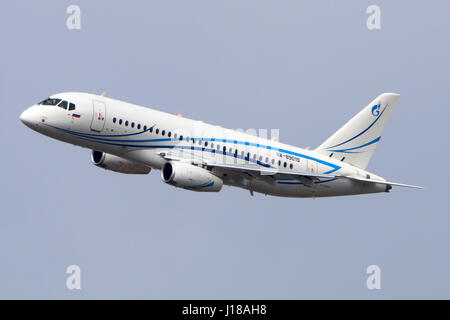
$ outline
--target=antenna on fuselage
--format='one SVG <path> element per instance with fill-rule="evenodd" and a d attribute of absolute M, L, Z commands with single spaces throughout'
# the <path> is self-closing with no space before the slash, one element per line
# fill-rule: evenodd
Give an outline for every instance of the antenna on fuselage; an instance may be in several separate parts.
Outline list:
<path fill-rule="evenodd" d="M 103 97 L 106 95 L 106 91 L 104 91 L 101 93 L 101 97 L 102 95 Z"/>

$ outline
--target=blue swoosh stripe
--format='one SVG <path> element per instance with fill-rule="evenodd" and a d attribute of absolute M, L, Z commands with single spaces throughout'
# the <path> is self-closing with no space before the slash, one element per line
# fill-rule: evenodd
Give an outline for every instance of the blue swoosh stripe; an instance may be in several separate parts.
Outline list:
<path fill-rule="evenodd" d="M 373 140 L 367 143 L 360 146 L 355 147 L 346 149 L 334 150 L 328 150 L 332 152 L 350 153 L 361 153 L 359 152 L 352 152 L 349 150 L 354 150 L 362 148 L 369 145 L 373 144 L 377 142 L 381 139 L 381 135 Z"/>
<path fill-rule="evenodd" d="M 208 182 L 205 184 L 195 186 L 191 186 L 187 188 L 193 189 L 197 189 L 209 187 L 214 185 L 214 181 L 210 181 L 212 182 Z"/>
<path fill-rule="evenodd" d="M 386 106 L 377 118 L 364 130 L 358 134 L 351 138 L 339 144 L 325 148 L 328 149 L 340 146 L 346 143 L 355 139 L 363 134 L 369 130 L 378 120 L 382 115 L 388 106 L 387 104 Z M 330 149 L 329 151 L 331 151 Z"/>
<path fill-rule="evenodd" d="M 304 183 L 301 182 L 293 182 L 281 181 L 277 181 L 278 184 L 282 184 L 299 185 Z M 337 178 L 330 178 L 332 179 L 317 181 L 313 183 L 317 184 L 324 183 L 332 181 L 337 180 Z"/>
<path fill-rule="evenodd" d="M 163 139 L 139 140 L 121 140 L 98 138 L 97 136 L 93 136 L 89 134 L 85 134 L 61 128 L 46 124 L 47 126 L 79 137 L 80 138 L 88 141 L 101 143 L 109 145 L 123 146 L 139 148 L 175 148 L 196 150 L 200 150 L 209 152 L 220 153 L 224 155 L 231 156 L 259 164 L 265 167 L 272 167 L 269 165 L 257 160 L 250 159 L 245 156 L 236 155 L 233 153 L 225 152 L 214 149 L 208 149 L 203 147 L 185 146 L 173 146 L 155 145 L 157 146 L 127 144 L 123 143 L 112 143 L 115 142 L 149 142 L 172 141 L 178 141 L 178 139 L 173 139 L 169 138 Z M 288 150 L 261 144 L 243 141 L 225 139 L 207 138 L 196 138 L 197 140 L 208 141 L 216 141 L 226 143 L 231 143 L 244 145 L 273 150 L 307 159 L 312 160 L 330 167 L 333 168 L 323 174 L 329 174 L 338 170 L 342 167 L 341 166 L 299 153 Z M 104 136 L 113 137 L 113 135 L 101 135 Z M 143 131 L 135 134 L 139 134 L 146 131 Z M 120 137 L 124 135 L 116 135 Z M 105 142 L 110 141 L 112 142 Z"/>
<path fill-rule="evenodd" d="M 48 126 L 62 130 L 66 131 L 70 131 L 71 133 L 75 133 L 86 136 L 99 137 L 121 137 L 138 135 L 149 131 L 151 129 L 157 125 L 155 123 L 154 125 L 145 130 L 134 133 L 128 134 L 113 135 L 97 134 L 81 133 L 63 129 L 61 128 L 59 128 L 49 125 Z"/>
<path fill-rule="evenodd" d="M 312 157 L 302 154 L 288 150 L 279 148 L 275 148 L 267 145 L 262 145 L 258 143 L 254 143 L 242 141 L 224 139 L 204 138 L 200 138 L 201 140 L 210 141 L 217 141 L 225 143 L 243 144 L 244 145 L 256 147 L 260 148 L 264 148 L 281 152 L 311 160 L 317 161 L 319 163 L 332 167 L 333 169 L 326 172 L 323 174 L 328 174 L 333 172 L 339 170 L 341 167 L 337 165 Z"/>
<path fill-rule="evenodd" d="M 91 142 L 95 142 L 109 145 L 122 146 L 132 147 L 139 148 L 152 148 L 156 149 L 158 148 L 165 149 L 163 148 L 172 149 L 182 149 L 189 150 L 204 151 L 212 153 L 217 153 L 228 156 L 232 156 L 238 158 L 243 159 L 247 161 L 252 162 L 267 168 L 271 168 L 271 165 L 263 163 L 263 162 L 246 157 L 243 157 L 239 155 L 235 155 L 234 153 L 225 152 L 214 149 L 206 148 L 202 147 L 186 146 L 164 145 L 140 145 L 122 144 L 109 142 L 105 142 L 91 139 L 86 137 L 78 137 Z"/>

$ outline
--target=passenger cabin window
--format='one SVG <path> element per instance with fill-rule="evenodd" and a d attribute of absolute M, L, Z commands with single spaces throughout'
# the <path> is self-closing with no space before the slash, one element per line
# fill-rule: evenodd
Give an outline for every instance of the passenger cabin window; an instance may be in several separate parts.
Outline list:
<path fill-rule="evenodd" d="M 140 131 L 141 126 L 139 123 L 137 126 L 138 131 L 139 129 Z"/>
<path fill-rule="evenodd" d="M 147 130 L 147 126 L 145 125 L 144 124 L 143 130 L 146 131 Z"/>
<path fill-rule="evenodd" d="M 159 129 L 156 129 L 155 132 L 157 135 L 159 133 Z"/>
<path fill-rule="evenodd" d="M 114 117 L 113 119 L 113 123 L 116 123 L 116 118 Z"/>
<path fill-rule="evenodd" d="M 129 122 L 128 120 L 126 121 L 125 122 L 125 126 L 128 126 Z"/>
<path fill-rule="evenodd" d="M 166 135 L 165 134 L 165 130 L 162 130 L 162 136 Z"/>
<path fill-rule="evenodd" d="M 123 124 L 122 123 L 122 119 L 119 120 L 119 125 Z"/>
<path fill-rule="evenodd" d="M 132 129 L 133 127 L 134 129 L 135 124 L 133 121 L 131 124 Z"/>

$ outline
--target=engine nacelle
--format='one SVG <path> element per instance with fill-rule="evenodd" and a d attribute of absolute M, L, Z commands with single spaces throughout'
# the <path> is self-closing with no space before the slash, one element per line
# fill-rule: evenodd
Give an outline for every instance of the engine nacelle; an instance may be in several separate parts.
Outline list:
<path fill-rule="evenodd" d="M 220 178 L 214 175 L 209 171 L 203 168 L 186 163 L 176 161 L 172 162 L 166 162 L 161 171 L 161 177 L 163 181 L 169 184 L 192 191 L 211 192 L 217 192 L 221 190 L 223 182 Z"/>
<path fill-rule="evenodd" d="M 91 154 L 91 159 L 94 165 L 109 170 L 121 173 L 130 174 L 148 174 L 152 168 L 146 166 L 123 158 L 113 155 L 98 151 L 93 150 Z"/>

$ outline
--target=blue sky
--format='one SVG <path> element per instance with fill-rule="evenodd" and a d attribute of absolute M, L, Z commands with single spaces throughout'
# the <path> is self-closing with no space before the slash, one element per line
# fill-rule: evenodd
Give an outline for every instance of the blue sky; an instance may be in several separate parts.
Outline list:
<path fill-rule="evenodd" d="M 448 1 L 348 1 L 329 1 L 94 1 L 5 1 L 0 12 L 1 66 L 2 141 L 0 239 L 0 298 L 122 298 L 323 299 L 450 298 L 450 246 L 447 171 L 450 64 Z M 367 169 L 390 180 L 426 186 L 425 190 L 394 188 L 391 193 L 326 199 L 284 199 L 256 194 L 252 198 L 246 190 L 226 187 L 218 194 L 203 194 L 176 189 L 162 182 L 157 171 L 147 176 L 130 176 L 107 172 L 90 164 L 90 151 L 59 142 L 30 131 L 18 120 L 22 110 L 54 93 L 66 91 L 106 92 L 108 96 L 230 128 L 279 129 L 281 142 L 303 147 L 316 147 L 381 92 L 400 92 L 400 101 Z M 66 267 L 73 264 L 81 266 L 82 290 L 66 289 Z M 371 31 L 366 28 L 366 8 L 373 3 L 381 7 L 381 30 Z M 73 3 L 81 7 L 81 30 L 66 29 L 66 8 Z M 381 290 L 366 289 L 366 267 L 375 264 L 381 267 Z"/>

